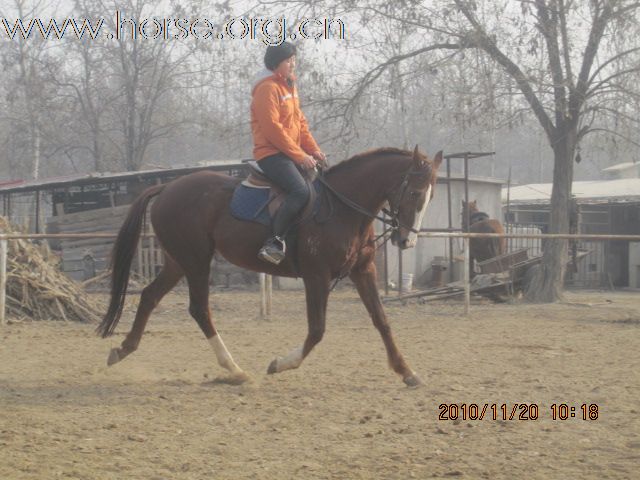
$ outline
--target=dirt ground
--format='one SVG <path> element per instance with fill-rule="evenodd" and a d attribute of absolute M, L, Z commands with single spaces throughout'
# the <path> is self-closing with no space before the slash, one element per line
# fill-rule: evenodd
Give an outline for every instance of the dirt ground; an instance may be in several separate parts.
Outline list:
<path fill-rule="evenodd" d="M 298 370 L 267 376 L 265 370 L 272 359 L 300 345 L 306 332 L 303 293 L 275 291 L 273 320 L 264 323 L 257 318 L 259 299 L 257 292 L 215 292 L 212 305 L 219 330 L 236 361 L 253 376 L 252 382 L 237 387 L 212 381 L 222 373 L 207 342 L 187 313 L 186 293 L 172 293 L 158 306 L 138 351 L 114 367 L 106 368 L 107 351 L 121 342 L 132 320 L 136 296 L 132 297 L 117 334 L 107 341 L 94 336 L 94 325 L 19 321 L 0 327 L 0 479 L 285 479 L 289 478 L 382 479 L 433 478 L 544 479 L 639 478 L 640 452 L 640 296 L 636 293 L 581 292 L 569 294 L 566 304 L 540 306 L 475 304 L 467 318 L 460 303 L 395 305 L 386 307 L 397 340 L 410 365 L 424 378 L 425 387 L 409 389 L 387 367 L 383 346 L 355 292 L 347 288 L 331 295 L 326 337 Z M 484 420 L 439 420 L 439 404 L 489 404 Z M 502 420 L 502 403 L 509 417 L 514 403 L 537 404 L 538 420 L 519 420 L 520 408 L 512 420 Z M 576 418 L 552 420 L 551 404 L 563 403 L 576 408 Z M 581 404 L 598 404 L 598 420 L 582 420 Z M 491 404 L 496 404 L 498 419 L 492 420 Z"/>

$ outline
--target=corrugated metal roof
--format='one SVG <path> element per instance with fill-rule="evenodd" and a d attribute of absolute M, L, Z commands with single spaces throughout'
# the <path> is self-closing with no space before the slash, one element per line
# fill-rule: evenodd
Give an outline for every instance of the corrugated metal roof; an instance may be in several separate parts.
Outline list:
<path fill-rule="evenodd" d="M 197 166 L 185 166 L 114 173 L 109 172 L 81 174 L 53 177 L 35 180 L 18 180 L 0 181 L 0 194 L 32 192 L 38 190 L 48 190 L 78 185 L 85 185 L 115 181 L 121 181 L 134 178 L 159 176 L 163 174 L 174 175 L 182 175 L 203 169 L 222 170 L 243 166 L 247 160 L 237 159 L 239 160 L 223 160 L 199 162 Z M 468 178 L 471 183 L 481 183 L 504 184 L 504 180 L 494 178 L 472 176 Z M 465 176 L 458 174 L 452 174 L 451 181 L 462 181 Z M 446 182 L 446 178 L 441 171 L 441 175 L 437 178 L 439 182 Z"/>
<path fill-rule="evenodd" d="M 640 179 L 636 178 L 625 179 L 590 181 L 573 181 L 572 192 L 579 203 L 604 203 L 611 201 L 622 203 L 635 202 L 640 202 Z M 531 184 L 511 187 L 510 196 L 510 203 L 515 204 L 539 203 L 537 204 L 550 203 L 552 184 L 545 184 Z M 507 200 L 507 187 L 502 189 L 502 200 L 505 204 Z"/>
<path fill-rule="evenodd" d="M 640 163 L 632 162 L 626 162 L 618 164 L 602 169 L 602 171 L 607 172 L 623 171 L 635 168 L 640 167 Z"/>
<path fill-rule="evenodd" d="M 34 180 L 13 180 L 4 182 L 0 182 L 0 194 L 24 192 L 30 192 L 38 190 L 50 190 L 50 189 L 67 187 L 75 185 L 84 185 L 108 182 L 113 181 L 122 181 L 128 179 L 150 177 L 165 175 L 181 175 L 201 170 L 211 169 L 212 170 L 224 170 L 230 168 L 239 167 L 243 165 L 243 160 L 219 160 L 221 161 L 203 162 L 196 166 L 185 166 L 161 169 L 155 169 L 114 173 L 108 172 L 71 175 Z"/>

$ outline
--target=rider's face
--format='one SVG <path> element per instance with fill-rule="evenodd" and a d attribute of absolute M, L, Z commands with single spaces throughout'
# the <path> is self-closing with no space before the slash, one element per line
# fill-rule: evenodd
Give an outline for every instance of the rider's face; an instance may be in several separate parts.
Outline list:
<path fill-rule="evenodd" d="M 274 73 L 280 74 L 285 78 L 289 78 L 293 74 L 295 70 L 295 55 L 283 61 L 282 61 L 274 71 Z"/>

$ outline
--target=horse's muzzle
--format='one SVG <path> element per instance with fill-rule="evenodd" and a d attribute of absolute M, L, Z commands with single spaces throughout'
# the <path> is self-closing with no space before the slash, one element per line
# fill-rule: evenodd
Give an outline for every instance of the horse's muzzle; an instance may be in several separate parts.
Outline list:
<path fill-rule="evenodd" d="M 391 241 L 394 246 L 399 246 L 399 248 L 403 250 L 414 247 L 416 242 L 411 238 L 407 238 L 401 239 L 399 231 L 395 230 L 390 237 Z"/>
<path fill-rule="evenodd" d="M 405 239 L 400 241 L 399 245 L 402 250 L 405 250 L 411 248 L 415 246 L 415 242 L 413 242 L 409 239 Z"/>

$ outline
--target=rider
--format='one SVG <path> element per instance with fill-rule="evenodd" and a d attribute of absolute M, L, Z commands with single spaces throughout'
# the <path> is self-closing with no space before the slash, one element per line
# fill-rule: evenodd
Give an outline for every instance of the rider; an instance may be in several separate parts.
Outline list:
<path fill-rule="evenodd" d="M 307 203 L 310 193 L 302 173 L 302 169 L 313 169 L 319 161 L 323 165 L 326 159 L 310 132 L 306 119 L 300 108 L 294 73 L 296 49 L 292 43 L 284 42 L 278 45 L 268 47 L 264 57 L 264 62 L 267 69 L 260 74 L 254 84 L 252 93 L 251 116 L 251 123 L 254 145 L 253 155 L 268 178 L 281 188 L 286 194 L 284 202 L 276 214 L 272 225 L 273 235 L 265 243 L 258 254 L 260 258 L 278 265 L 285 256 L 285 248 L 284 237 L 296 215 Z"/>

